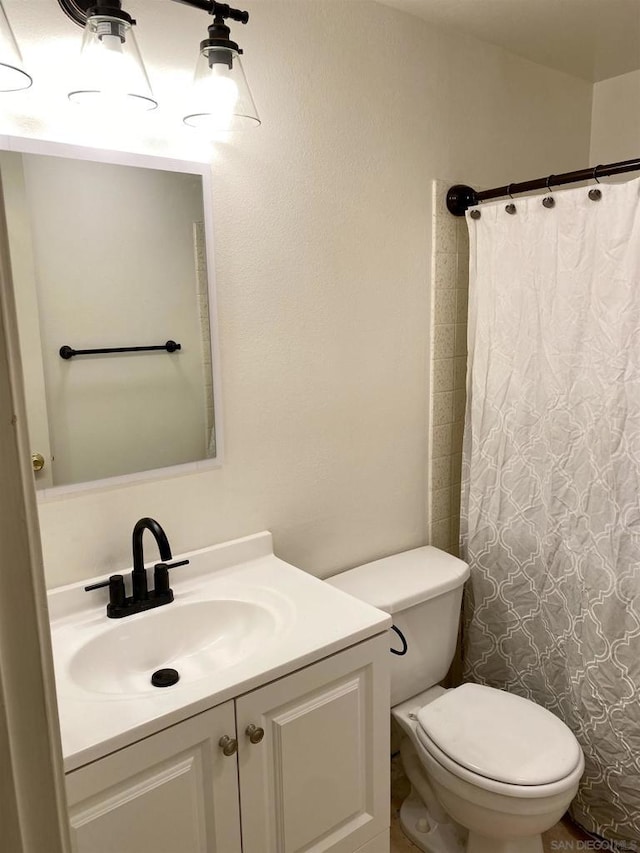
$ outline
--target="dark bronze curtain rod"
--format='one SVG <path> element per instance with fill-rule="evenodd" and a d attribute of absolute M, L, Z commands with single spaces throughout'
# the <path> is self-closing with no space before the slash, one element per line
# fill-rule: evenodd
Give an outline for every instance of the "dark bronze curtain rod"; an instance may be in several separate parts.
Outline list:
<path fill-rule="evenodd" d="M 468 208 L 477 205 L 479 202 L 541 189 L 550 189 L 555 186 L 591 180 L 614 175 L 640 170 L 640 158 L 604 165 L 600 165 L 584 169 L 527 181 L 511 184 L 480 192 L 466 185 L 454 185 L 448 191 L 446 201 L 449 212 L 456 216 L 463 216 Z"/>

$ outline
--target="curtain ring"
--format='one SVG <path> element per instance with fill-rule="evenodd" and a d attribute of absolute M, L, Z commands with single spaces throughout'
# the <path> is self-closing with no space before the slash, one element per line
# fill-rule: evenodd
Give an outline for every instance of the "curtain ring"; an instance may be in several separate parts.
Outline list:
<path fill-rule="evenodd" d="M 513 198 L 511 190 L 511 188 L 513 185 L 511 182 L 507 187 L 507 194 L 511 199 Z"/>
<path fill-rule="evenodd" d="M 589 199 L 593 201 L 597 201 L 601 200 L 602 196 L 602 191 L 598 188 L 593 188 L 589 190 L 588 195 Z M 600 167 L 599 165 L 594 168 L 593 173 L 593 178 L 598 185 L 600 183 L 597 176 L 597 172 Z"/>
<path fill-rule="evenodd" d="M 555 200 L 552 195 L 544 197 L 542 203 L 544 207 L 550 209 L 555 206 Z M 547 190 L 552 194 L 553 191 L 550 185 L 552 180 L 555 176 L 552 174 L 547 178 L 546 183 Z"/>

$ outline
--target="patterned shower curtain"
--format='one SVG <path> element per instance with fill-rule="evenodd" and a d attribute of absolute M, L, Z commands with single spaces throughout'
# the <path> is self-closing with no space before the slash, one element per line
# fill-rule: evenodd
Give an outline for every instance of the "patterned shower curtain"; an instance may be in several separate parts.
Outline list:
<path fill-rule="evenodd" d="M 632 850 L 640 849 L 640 179 L 623 184 L 601 185 L 601 200 L 592 200 L 584 187 L 553 193 L 554 207 L 544 207 L 540 196 L 515 200 L 516 214 L 508 215 L 504 202 L 481 205 L 481 219 L 469 219 L 470 249 L 469 360 L 462 491 L 462 553 L 472 567 L 465 600 L 465 679 L 508 690 L 540 703 L 564 720 L 580 741 L 587 766 L 571 813 L 585 828 Z"/>

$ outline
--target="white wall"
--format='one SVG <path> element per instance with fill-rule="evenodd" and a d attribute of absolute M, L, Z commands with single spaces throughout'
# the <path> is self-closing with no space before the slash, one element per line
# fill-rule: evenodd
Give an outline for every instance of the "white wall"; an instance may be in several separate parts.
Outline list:
<path fill-rule="evenodd" d="M 129 566 L 130 527 L 142 514 L 156 517 L 165 527 L 176 552 L 269 528 L 280 556 L 320 576 L 381 555 L 423 544 L 426 538 L 427 363 L 430 250 L 430 179 L 437 177 L 488 186 L 575 168 L 589 157 L 591 85 L 515 57 L 495 47 L 440 32 L 416 19 L 373 2 L 270 2 L 249 3 L 250 25 L 232 31 L 245 50 L 245 66 L 264 125 L 213 150 L 217 268 L 227 460 L 221 470 L 65 499 L 40 506 L 46 567 L 51 585 Z M 196 41 L 203 36 L 204 15 L 177 4 L 132 0 L 127 6 L 139 21 L 139 39 L 157 95 L 174 102 L 179 81 L 189 75 Z M 56 3 L 6 1 L 27 58 L 50 48 L 52 38 L 42 39 L 45 24 L 66 34 Z M 50 106 L 53 93 L 37 118 L 4 116 L 0 128 L 75 141 L 90 138 L 90 131 L 71 130 Z M 181 132 L 168 143 L 147 130 L 145 148 L 184 157 L 188 147 Z"/>
<path fill-rule="evenodd" d="M 599 82 L 594 85 L 590 162 L 594 164 L 605 164 L 640 157 L 640 70 Z"/>

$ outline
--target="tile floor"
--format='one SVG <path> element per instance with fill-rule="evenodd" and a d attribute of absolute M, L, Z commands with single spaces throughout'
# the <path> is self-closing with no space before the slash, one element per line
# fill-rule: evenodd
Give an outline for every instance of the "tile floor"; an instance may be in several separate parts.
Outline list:
<path fill-rule="evenodd" d="M 390 853 L 419 853 L 419 848 L 412 844 L 402 832 L 398 818 L 398 810 L 409 789 L 409 783 L 402 771 L 398 755 L 392 761 L 391 785 L 392 803 L 391 814 Z M 543 835 L 544 853 L 550 853 L 554 849 L 550 846 L 553 841 L 568 841 L 572 840 L 581 841 L 589 840 L 589 836 L 582 831 L 567 817 Z"/>

